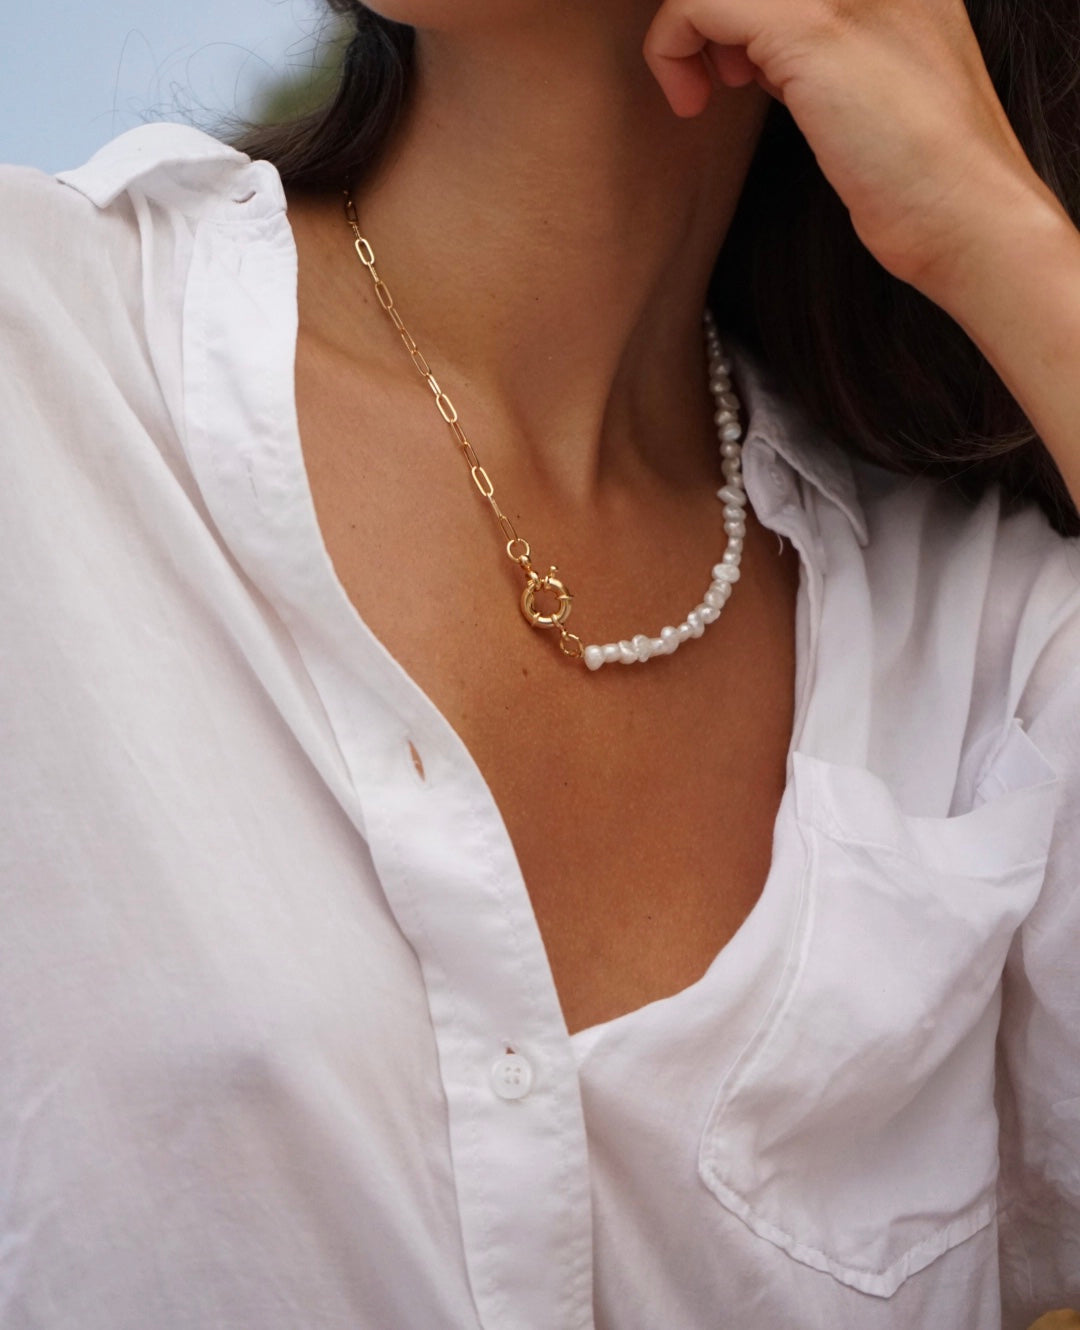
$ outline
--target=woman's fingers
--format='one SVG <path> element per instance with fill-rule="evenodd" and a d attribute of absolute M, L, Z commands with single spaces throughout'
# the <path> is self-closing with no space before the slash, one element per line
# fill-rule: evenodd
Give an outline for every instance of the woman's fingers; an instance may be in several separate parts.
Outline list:
<path fill-rule="evenodd" d="M 692 117 L 701 113 L 708 104 L 712 89 L 708 72 L 703 61 L 707 40 L 684 12 L 678 11 L 671 3 L 665 3 L 658 12 L 648 30 L 643 49 L 644 58 L 675 113 L 683 117 Z"/>
<path fill-rule="evenodd" d="M 732 0 L 726 5 L 715 0 L 665 0 L 655 16 L 646 35 L 643 52 L 647 63 L 676 114 L 692 118 L 707 107 L 712 90 L 710 77 L 703 61 L 712 66 L 723 83 L 732 87 L 741 87 L 755 81 L 773 96 L 782 100 L 780 92 L 750 60 L 746 48 L 755 33 L 743 2 Z"/>
<path fill-rule="evenodd" d="M 750 60 L 743 47 L 724 45 L 709 40 L 705 47 L 705 54 L 724 84 L 731 87 L 741 87 L 755 81 L 759 76 L 759 72 Z"/>

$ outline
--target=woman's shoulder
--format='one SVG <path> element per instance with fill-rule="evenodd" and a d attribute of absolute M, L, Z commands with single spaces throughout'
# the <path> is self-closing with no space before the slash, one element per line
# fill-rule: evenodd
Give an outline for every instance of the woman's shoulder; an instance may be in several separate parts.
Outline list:
<path fill-rule="evenodd" d="M 896 474 L 857 459 L 854 471 L 869 535 L 865 555 L 870 592 L 899 624 L 936 670 L 957 664 L 970 676 L 972 715 L 998 713 L 1003 725 L 1017 715 L 1033 731 L 1056 767 L 1080 775 L 1080 538 L 1063 536 L 1035 502 L 1007 502 L 999 486 L 993 483 L 974 501 L 946 483 L 925 477 Z"/>
<path fill-rule="evenodd" d="M 58 178 L 34 167 L 0 164 L 0 250 L 4 260 L 0 268 L 0 289 L 7 304 L 44 283 L 73 286 L 90 263 L 90 252 L 99 250 L 104 237 L 119 230 L 114 219 L 104 226 L 90 200 L 63 185 Z"/>
<path fill-rule="evenodd" d="M 953 615 L 955 632 L 962 631 L 955 607 L 965 605 L 969 616 L 1003 619 L 1006 605 L 1018 616 L 1034 599 L 1047 623 L 1055 617 L 1050 608 L 1076 602 L 1080 594 L 1080 538 L 1061 536 L 1035 502 L 1009 504 L 999 485 L 991 483 L 973 500 L 943 478 L 887 468 L 819 422 L 786 387 L 766 359 L 732 336 L 727 341 L 738 362 L 739 383 L 749 414 L 747 438 L 760 435 L 802 475 L 804 492 L 844 518 L 826 530 L 847 533 L 839 542 L 830 538 L 829 559 L 851 558 L 862 564 L 872 601 L 891 617 L 906 606 L 924 618 Z"/>
<path fill-rule="evenodd" d="M 27 166 L 0 165 L 0 251 L 4 256 L 0 284 L 6 304 L 28 293 L 37 299 L 47 287 L 59 297 L 90 298 L 103 286 L 137 276 L 132 264 L 145 240 L 147 228 L 188 227 L 200 217 L 234 213 L 239 200 L 257 205 L 247 211 L 274 212 L 284 204 L 280 181 L 269 163 L 257 162 L 206 132 L 184 124 L 160 122 L 139 126 L 112 139 L 81 165 L 53 174 Z"/>
<path fill-rule="evenodd" d="M 203 217 L 265 214 L 277 207 L 276 172 L 191 126 L 159 123 L 143 126 L 114 138 L 83 165 L 53 175 L 28 167 L 0 166 L 0 413 L 0 447 L 8 473 L 21 471 L 28 495 L 43 493 L 46 472 L 53 489 L 88 468 L 99 476 L 103 455 L 151 447 L 168 452 L 179 475 L 185 464 L 176 445 L 184 431 L 184 314 L 191 260 Z M 14 512 L 4 534 L 13 538 L 24 517 L 35 522 L 32 514 Z"/>
<path fill-rule="evenodd" d="M 985 594 L 985 614 L 1000 616 L 1007 603 L 1018 614 L 1035 609 L 1047 623 L 1059 617 L 1055 610 L 1080 611 L 1080 537 L 1062 536 L 1036 502 L 1008 501 L 997 483 L 988 485 L 976 499 L 965 496 L 945 480 L 890 471 L 855 457 L 853 469 L 869 535 L 866 553 L 883 577 L 909 575 L 927 593 L 948 588 L 955 573 L 962 574 L 970 593 L 980 586 Z"/>

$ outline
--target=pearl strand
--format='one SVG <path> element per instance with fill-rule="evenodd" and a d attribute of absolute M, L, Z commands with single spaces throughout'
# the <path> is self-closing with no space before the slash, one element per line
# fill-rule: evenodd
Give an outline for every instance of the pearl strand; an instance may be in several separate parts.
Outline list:
<path fill-rule="evenodd" d="M 714 419 L 718 429 L 722 472 L 726 482 L 716 493 L 723 504 L 724 526 L 728 539 L 721 561 L 712 568 L 712 580 L 701 602 L 676 626 L 665 626 L 656 638 L 642 634 L 614 643 L 589 645 L 583 650 L 585 665 L 594 671 L 609 663 L 631 664 L 646 661 L 655 656 L 672 654 L 688 639 L 701 637 L 707 627 L 718 619 L 740 576 L 740 566 L 746 529 L 746 496 L 742 474 L 742 427 L 739 421 L 740 404 L 732 388 L 730 377 L 732 363 L 722 347 L 711 312 L 706 309 L 704 321 L 710 385 L 716 406 Z"/>

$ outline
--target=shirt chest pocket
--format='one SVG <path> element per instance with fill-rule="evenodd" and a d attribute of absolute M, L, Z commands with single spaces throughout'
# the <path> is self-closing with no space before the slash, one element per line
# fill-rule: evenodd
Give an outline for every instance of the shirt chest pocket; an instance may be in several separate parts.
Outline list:
<path fill-rule="evenodd" d="M 997 1163 L 997 1122 L 993 1107 L 993 1067 L 1002 969 L 1011 938 L 1040 891 L 1052 829 L 1060 781 L 1016 721 L 981 784 L 972 811 L 945 819 L 905 813 L 885 782 L 868 770 L 832 764 L 803 753 L 794 753 L 795 815 L 808 852 L 798 923 L 770 1012 L 718 1091 L 700 1144 L 699 1173 L 714 1195 L 762 1239 L 863 1293 L 887 1298 L 909 1277 L 992 1221 Z"/>

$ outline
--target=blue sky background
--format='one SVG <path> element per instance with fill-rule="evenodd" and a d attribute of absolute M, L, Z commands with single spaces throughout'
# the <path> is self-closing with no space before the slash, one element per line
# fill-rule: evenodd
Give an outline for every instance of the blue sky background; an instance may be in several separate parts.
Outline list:
<path fill-rule="evenodd" d="M 55 0 L 0 0 L 0 161 L 37 166 L 51 172 L 81 163 L 107 140 L 147 119 L 189 119 L 208 129 L 220 114 L 250 112 L 261 87 L 284 71 L 300 69 L 311 53 L 324 11 L 318 0 Z"/>

